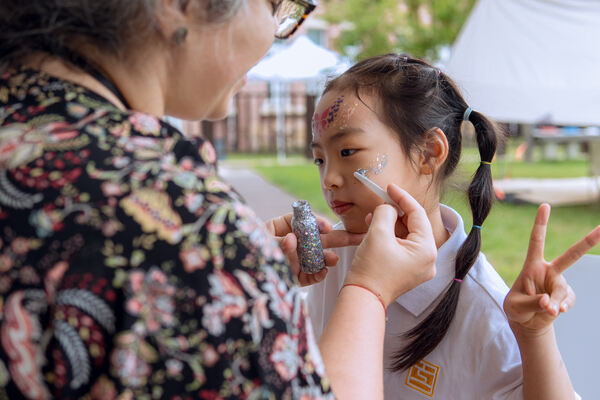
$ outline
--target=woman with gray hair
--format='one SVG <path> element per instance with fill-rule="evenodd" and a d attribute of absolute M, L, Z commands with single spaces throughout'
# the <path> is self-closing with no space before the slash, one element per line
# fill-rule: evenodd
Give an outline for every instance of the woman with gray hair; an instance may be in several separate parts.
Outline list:
<path fill-rule="evenodd" d="M 349 287 L 342 291 L 327 339 L 317 347 L 297 283 L 298 265 L 288 215 L 268 222 L 268 229 L 216 174 L 215 151 L 209 142 L 188 138 L 158 118 L 164 114 L 192 120 L 223 118 L 233 95 L 244 84 L 246 72 L 265 54 L 275 38 L 290 36 L 316 5 L 312 0 L 284 1 L 258 0 L 37 0 L 14 2 L 2 0 L 0 6 L 0 398 L 185 398 L 220 399 L 333 398 L 332 388 L 339 397 L 377 398 L 382 396 L 382 354 L 386 304 L 434 275 L 435 245 L 424 209 L 397 187 L 391 193 L 407 214 L 412 237 L 400 241 L 394 236 L 395 210 L 384 205 L 374 213 L 371 232 L 364 238 L 333 230 L 326 221 L 319 221 L 325 248 L 361 243 L 363 258 L 348 276 Z M 326 265 L 336 264 L 333 253 L 326 252 Z M 316 277 L 300 276 L 304 282 L 322 279 L 324 272 Z M 279 236 L 284 253 L 271 235 Z"/>

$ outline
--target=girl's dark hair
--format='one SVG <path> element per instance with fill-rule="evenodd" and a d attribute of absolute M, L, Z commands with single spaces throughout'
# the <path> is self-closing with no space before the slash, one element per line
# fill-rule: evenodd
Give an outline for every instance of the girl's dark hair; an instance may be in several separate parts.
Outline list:
<path fill-rule="evenodd" d="M 16 1 L 0 0 L 0 72 L 11 66 L 17 66 L 27 56 L 36 51 L 43 51 L 69 61 L 74 61 L 73 56 L 84 46 L 125 59 L 128 51 L 153 39 L 152 34 L 159 31 L 155 18 L 159 0 L 38 0 Z M 223 22 L 232 17 L 247 0 L 179 0 L 183 9 L 193 1 L 198 3 L 199 16 L 205 21 L 211 23 Z"/>
<path fill-rule="evenodd" d="M 423 61 L 403 54 L 388 54 L 363 60 L 338 77 L 328 82 L 324 91 L 351 91 L 360 99 L 362 94 L 371 94 L 379 101 L 375 111 L 382 122 L 397 132 L 403 151 L 409 155 L 414 148 L 421 148 L 432 129 L 440 128 L 446 136 L 449 144 L 448 157 L 437 173 L 437 178 L 443 181 L 453 173 L 460 159 L 462 143 L 461 128 L 465 112 L 469 108 L 453 81 L 438 69 Z M 461 287 L 459 280 L 463 280 L 479 255 L 481 242 L 480 228 L 473 227 L 458 252 L 455 263 L 455 278 L 433 311 L 417 326 L 404 334 L 411 341 L 395 354 L 392 367 L 394 371 L 404 370 L 418 362 L 434 350 L 444 337 L 454 317 Z M 475 129 L 477 143 L 482 163 L 480 164 L 468 189 L 468 196 L 472 212 L 474 226 L 481 226 L 489 213 L 495 197 L 493 189 L 490 165 L 496 150 L 498 134 L 495 125 L 482 114 L 472 110 L 469 119 Z"/>

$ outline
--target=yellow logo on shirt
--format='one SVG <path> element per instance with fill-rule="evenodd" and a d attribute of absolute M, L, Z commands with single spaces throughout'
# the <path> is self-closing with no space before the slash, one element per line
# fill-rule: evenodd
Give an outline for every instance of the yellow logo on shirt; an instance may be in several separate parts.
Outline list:
<path fill-rule="evenodd" d="M 421 360 L 409 369 L 406 378 L 406 384 L 407 386 L 431 397 L 433 397 L 435 392 L 435 387 L 440 367 L 424 360 Z"/>

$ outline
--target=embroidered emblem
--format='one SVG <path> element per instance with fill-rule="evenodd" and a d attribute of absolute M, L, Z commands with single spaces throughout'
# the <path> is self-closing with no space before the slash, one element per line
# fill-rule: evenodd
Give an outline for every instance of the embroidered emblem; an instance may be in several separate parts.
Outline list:
<path fill-rule="evenodd" d="M 435 391 L 435 387 L 440 368 L 440 367 L 424 360 L 421 360 L 409 369 L 406 378 L 406 385 L 411 388 L 429 396 L 433 398 Z"/>

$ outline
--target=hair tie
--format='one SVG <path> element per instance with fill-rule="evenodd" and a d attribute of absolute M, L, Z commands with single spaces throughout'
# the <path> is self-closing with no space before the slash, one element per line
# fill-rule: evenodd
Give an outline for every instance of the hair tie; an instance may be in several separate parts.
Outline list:
<path fill-rule="evenodd" d="M 465 111 L 463 115 L 463 120 L 466 121 L 470 121 L 470 116 L 473 110 L 470 106 L 465 110 Z"/>
<path fill-rule="evenodd" d="M 480 163 L 484 165 L 492 165 L 492 162 L 486 161 L 481 161 Z"/>
<path fill-rule="evenodd" d="M 462 279 L 454 278 L 453 280 L 457 282 L 461 283 L 464 281 Z"/>
<path fill-rule="evenodd" d="M 481 230 L 482 228 L 482 226 L 478 225 L 472 225 L 472 230 L 473 228 Z"/>

